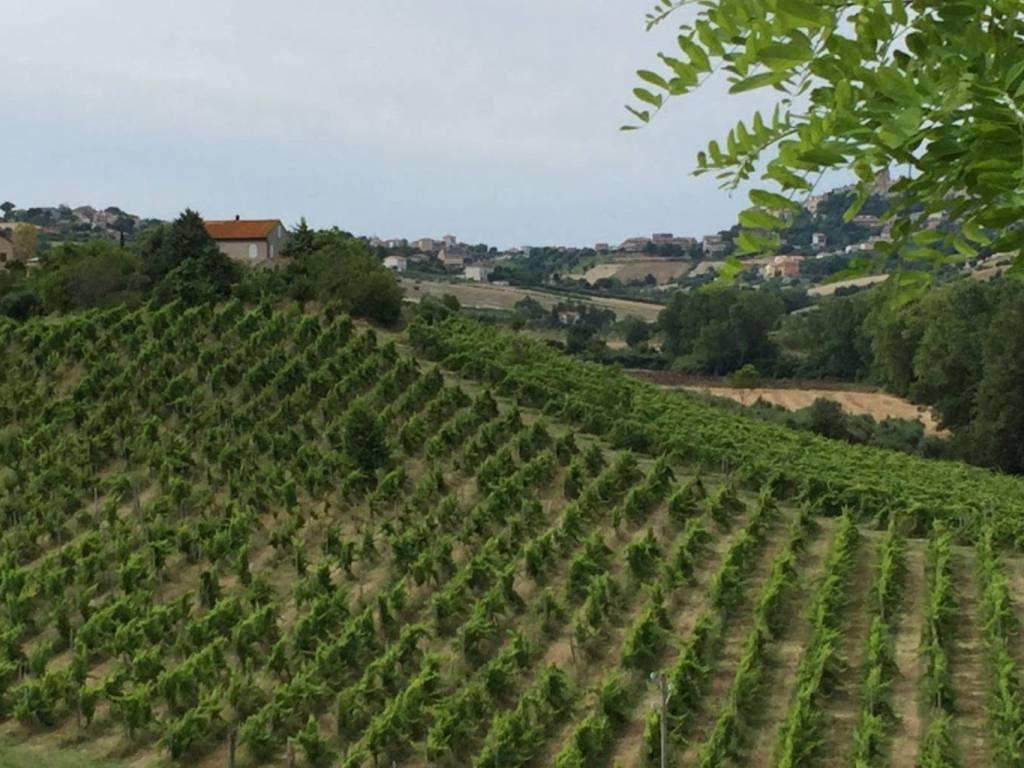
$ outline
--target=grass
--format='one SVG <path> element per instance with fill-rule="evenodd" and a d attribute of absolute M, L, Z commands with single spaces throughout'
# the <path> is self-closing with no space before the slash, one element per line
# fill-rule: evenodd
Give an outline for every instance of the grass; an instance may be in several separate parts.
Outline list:
<path fill-rule="evenodd" d="M 42 747 L 16 743 L 4 737 L 0 737 L 0 768 L 123 768 L 123 763 L 105 759 L 98 759 L 74 750 L 53 750 Z"/>

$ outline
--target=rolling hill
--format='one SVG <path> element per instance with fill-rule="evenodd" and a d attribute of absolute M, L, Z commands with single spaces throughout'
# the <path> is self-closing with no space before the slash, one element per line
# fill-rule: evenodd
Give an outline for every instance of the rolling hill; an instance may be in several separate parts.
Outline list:
<path fill-rule="evenodd" d="M 232 302 L 220 307 L 114 309 L 0 325 L 0 514 L 5 524 L 0 552 L 0 765 L 6 750 L 141 765 L 250 765 L 278 765 L 291 753 L 299 765 L 575 766 L 656 764 L 661 750 L 658 678 L 671 691 L 664 728 L 672 765 L 947 765 L 954 754 L 992 765 L 1012 765 L 1021 748 L 1020 546 L 1024 482 L 985 471 L 836 443 L 721 411 L 560 355 L 542 344 L 456 318 L 392 336 L 361 328 L 329 307 L 316 315 Z"/>

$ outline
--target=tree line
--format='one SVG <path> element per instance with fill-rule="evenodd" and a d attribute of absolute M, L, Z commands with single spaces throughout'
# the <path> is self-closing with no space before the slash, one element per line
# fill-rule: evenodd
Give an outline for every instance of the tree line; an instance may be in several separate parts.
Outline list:
<path fill-rule="evenodd" d="M 665 352 L 676 370 L 700 374 L 724 375 L 750 365 L 761 375 L 783 378 L 826 379 L 870 383 L 934 409 L 943 427 L 953 431 L 952 449 L 957 456 L 974 463 L 1017 473 L 1024 471 L 1024 390 L 1019 386 L 1024 369 L 1024 341 L 1014 330 L 1024 326 L 1024 285 L 1015 280 L 998 279 L 987 284 L 964 279 L 933 288 L 907 292 L 905 284 L 886 285 L 867 292 L 824 300 L 806 309 L 806 297 L 795 292 L 721 288 L 677 294 L 659 318 Z"/>
<path fill-rule="evenodd" d="M 364 241 L 338 229 L 314 231 L 303 220 L 293 232 L 285 254 L 291 257 L 281 269 L 245 269 L 222 253 L 210 237 L 199 214 L 187 209 L 175 221 L 149 228 L 125 248 L 108 241 L 61 244 L 41 254 L 38 265 L 28 269 L 19 262 L 0 272 L 0 314 L 20 321 L 41 314 L 126 304 L 132 306 L 154 298 L 159 304 L 179 300 L 190 305 L 222 300 L 234 296 L 244 301 L 287 299 L 298 301 L 335 302 L 351 315 L 393 324 L 401 312 L 402 293 L 393 275 L 381 264 Z"/>

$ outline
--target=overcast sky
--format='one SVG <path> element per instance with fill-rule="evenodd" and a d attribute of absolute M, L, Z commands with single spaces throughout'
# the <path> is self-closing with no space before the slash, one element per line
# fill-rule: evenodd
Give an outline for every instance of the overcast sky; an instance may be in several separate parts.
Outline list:
<path fill-rule="evenodd" d="M 173 0 L 5 0 L 0 10 L 2 95 L 0 198 L 27 205 L 117 205 L 141 215 L 169 218 L 188 205 L 208 217 L 281 218 L 291 225 L 303 214 L 315 226 L 335 225 L 361 234 L 410 238 L 454 233 L 464 241 L 497 244 L 588 244 L 658 231 L 697 235 L 730 226 L 745 200 L 718 190 L 713 179 L 691 177 L 696 151 L 751 111 L 756 101 L 726 97 L 722 82 L 670 106 L 650 128 L 620 133 L 636 68 L 651 66 L 658 47 L 672 45 L 672 29 L 646 34 L 642 19 L 652 0 Z"/>

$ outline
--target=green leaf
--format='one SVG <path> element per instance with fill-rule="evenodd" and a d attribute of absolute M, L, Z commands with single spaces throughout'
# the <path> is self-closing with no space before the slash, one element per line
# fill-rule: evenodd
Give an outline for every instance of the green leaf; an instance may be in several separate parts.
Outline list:
<path fill-rule="evenodd" d="M 830 166 L 843 164 L 845 161 L 845 155 L 835 147 L 821 146 L 803 152 L 799 155 L 801 159 L 819 166 Z"/>
<path fill-rule="evenodd" d="M 802 207 L 797 203 L 779 194 L 757 189 L 754 189 L 749 192 L 748 196 L 752 204 L 764 209 L 790 211 L 799 213 Z"/>
<path fill-rule="evenodd" d="M 654 72 L 647 70 L 638 70 L 637 73 L 638 77 L 646 82 L 661 88 L 665 90 L 669 90 L 668 82 L 660 75 Z"/>
<path fill-rule="evenodd" d="M 812 28 L 830 26 L 833 22 L 833 17 L 816 4 L 805 0 L 778 0 L 777 5 L 778 10 L 799 21 L 805 26 Z"/>
<path fill-rule="evenodd" d="M 757 59 L 770 69 L 776 72 L 788 71 L 811 60 L 813 56 L 813 52 L 809 45 L 795 42 L 791 42 L 783 44 L 771 44 L 757 51 Z"/>
<path fill-rule="evenodd" d="M 635 88 L 633 91 L 634 96 L 639 100 L 658 108 L 662 107 L 663 100 L 660 95 L 656 95 L 645 89 L 641 88 Z"/>
<path fill-rule="evenodd" d="M 786 82 L 789 78 L 789 73 L 783 72 L 763 72 L 737 81 L 730 87 L 729 92 L 733 94 L 744 92 L 768 86 L 777 86 Z"/>
<path fill-rule="evenodd" d="M 752 229 L 763 229 L 770 230 L 781 229 L 786 226 L 786 221 L 761 209 L 753 208 L 742 211 L 739 215 L 739 222 L 741 226 Z"/>
<path fill-rule="evenodd" d="M 693 66 L 700 71 L 705 72 L 711 72 L 711 67 L 710 60 L 703 48 L 692 40 L 684 36 L 678 37 L 678 45 L 688 56 Z"/>

